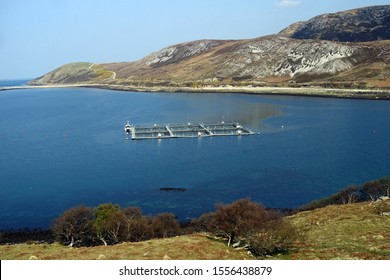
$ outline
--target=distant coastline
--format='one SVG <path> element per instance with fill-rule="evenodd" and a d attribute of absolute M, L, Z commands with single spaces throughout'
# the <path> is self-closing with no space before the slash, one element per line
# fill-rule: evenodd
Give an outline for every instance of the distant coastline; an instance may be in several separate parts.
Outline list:
<path fill-rule="evenodd" d="M 164 92 L 205 93 L 241 93 L 248 94 L 271 95 L 303 96 L 312 97 L 342 98 L 347 99 L 387 100 L 390 100 L 390 89 L 342 89 L 332 88 L 310 87 L 272 87 L 266 86 L 262 87 L 252 86 L 219 86 L 213 87 L 209 86 L 193 88 L 195 87 L 179 87 L 159 86 L 143 87 L 127 85 L 103 84 L 52 84 L 48 85 L 42 85 L 10 86 L 0 87 L 0 91 L 8 90 L 27 89 L 50 88 L 67 88 L 78 87 L 97 88 L 122 91 L 149 92 Z"/>
<path fill-rule="evenodd" d="M 234 40 L 219 40 L 207 39 L 190 41 L 174 44 L 153 52 L 136 61 L 109 62 L 101 63 L 86 61 L 77 61 L 64 64 L 29 82 L 29 85 L 60 85 L 101 88 L 114 90 L 148 92 L 178 92 L 237 93 L 271 95 L 319 97 L 354 99 L 390 100 L 390 70 L 389 66 L 390 56 L 390 23 L 388 19 L 390 5 L 376 5 L 328 14 L 318 15 L 307 21 L 296 22 L 286 27 L 278 33 L 254 38 Z"/>

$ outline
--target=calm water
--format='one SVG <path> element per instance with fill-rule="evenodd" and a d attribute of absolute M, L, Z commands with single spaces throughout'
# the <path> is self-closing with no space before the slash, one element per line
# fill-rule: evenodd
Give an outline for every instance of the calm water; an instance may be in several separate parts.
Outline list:
<path fill-rule="evenodd" d="M 196 217 L 202 213 L 213 210 L 216 203 L 229 202 L 242 197 L 248 197 L 269 207 L 295 207 L 334 193 L 350 184 L 356 184 L 390 175 L 390 124 L 390 102 L 293 97 L 255 96 L 235 94 L 196 94 L 132 93 L 95 89 L 33 89 L 27 90 L 0 91 L 0 228 L 47 227 L 55 217 L 68 208 L 82 204 L 93 206 L 108 202 L 141 207 L 144 213 L 174 212 L 180 219 Z M 137 124 L 220 121 L 236 120 L 262 134 L 254 136 L 134 141 L 127 140 L 122 128 L 127 120 Z M 183 193 L 160 192 L 159 187 L 181 187 L 189 189 Z"/>
<path fill-rule="evenodd" d="M 29 80 L 25 79 L 20 79 L 22 80 L 0 80 L 0 87 L 5 86 L 20 86 L 27 85 L 27 84 Z"/>

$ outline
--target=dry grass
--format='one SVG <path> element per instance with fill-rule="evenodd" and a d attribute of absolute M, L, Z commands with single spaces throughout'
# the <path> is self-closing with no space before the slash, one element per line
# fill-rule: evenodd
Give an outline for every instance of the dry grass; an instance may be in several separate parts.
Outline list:
<path fill-rule="evenodd" d="M 278 83 L 285 82 L 291 80 L 291 77 L 289 76 L 271 76 L 264 79 L 264 81 L 268 83 Z"/>
<path fill-rule="evenodd" d="M 390 78 L 388 78 L 384 80 L 379 80 L 369 81 L 368 84 L 373 87 L 382 88 L 390 88 Z"/>
<path fill-rule="evenodd" d="M 70 248 L 59 244 L 45 245 L 31 245 L 25 244 L 0 246 L 0 259 L 4 260 L 9 259 L 20 259 L 24 260 L 33 259 L 41 259 L 46 260 L 50 259 L 81 260 L 94 260 L 98 259 L 115 260 L 121 259 L 130 260 L 158 260 L 165 259 L 188 260 L 216 260 L 237 259 L 241 260 L 248 259 L 254 259 L 244 250 L 235 250 L 227 247 L 225 243 L 210 238 L 206 235 L 198 234 L 162 239 L 156 239 L 143 242 L 133 243 L 124 243 L 113 246 L 104 246 L 76 248 Z"/>
<path fill-rule="evenodd" d="M 91 67 L 91 68 L 95 73 L 96 77 L 92 80 L 92 83 L 99 83 L 103 82 L 103 81 L 111 78 L 113 74 L 114 73 L 110 71 L 105 69 L 99 65 L 96 64 Z"/>
<path fill-rule="evenodd" d="M 375 209 L 375 203 L 358 203 L 343 205 L 331 205 L 323 208 L 302 212 L 286 218 L 291 222 L 304 237 L 301 241 L 296 242 L 294 250 L 277 256 L 269 257 L 273 259 L 367 259 L 373 260 L 390 259 L 390 216 L 380 216 Z M 151 240 L 137 243 L 124 243 L 113 246 L 101 246 L 86 248 L 71 248 L 57 244 L 47 245 L 33 245 L 25 244 L 0 246 L 0 259 L 55 259 L 88 260 L 101 259 L 114 260 L 118 259 L 135 260 L 156 260 L 165 259 L 188 260 L 200 260 L 255 259 L 244 250 L 236 250 L 227 247 L 226 243 L 209 237 L 205 234 L 192 234 L 172 238 Z"/>
<path fill-rule="evenodd" d="M 299 249 L 283 257 L 294 259 L 390 259 L 390 217 L 378 215 L 374 209 L 374 203 L 356 203 L 358 204 L 337 205 L 333 205 L 318 209 L 299 213 L 289 218 L 293 224 L 297 226 L 302 232 L 305 232 L 305 240 L 296 246 Z"/>

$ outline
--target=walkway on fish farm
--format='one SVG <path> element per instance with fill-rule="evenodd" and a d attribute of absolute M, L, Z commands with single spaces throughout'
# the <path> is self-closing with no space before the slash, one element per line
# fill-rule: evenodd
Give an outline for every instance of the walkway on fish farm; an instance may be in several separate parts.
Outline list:
<path fill-rule="evenodd" d="M 249 129 L 244 127 L 238 123 L 234 122 L 224 123 L 226 122 L 214 123 L 197 123 L 177 124 L 167 125 L 155 124 L 151 126 L 136 126 L 128 123 L 125 125 L 124 129 L 127 134 L 131 134 L 132 140 L 153 139 L 187 138 L 196 137 L 228 136 L 241 136 L 252 135 L 256 134 Z"/>

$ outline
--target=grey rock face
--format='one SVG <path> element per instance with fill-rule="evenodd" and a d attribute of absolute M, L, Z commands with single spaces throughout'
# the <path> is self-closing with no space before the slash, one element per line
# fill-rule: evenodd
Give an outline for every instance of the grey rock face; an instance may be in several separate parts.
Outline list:
<path fill-rule="evenodd" d="M 385 5 L 383 6 L 373 6 L 364 8 L 329 14 L 319 15 L 305 22 L 294 23 L 279 33 L 281 35 L 291 36 L 292 38 L 301 39 L 316 39 L 346 42 L 363 42 L 390 39 L 390 5 Z"/>

